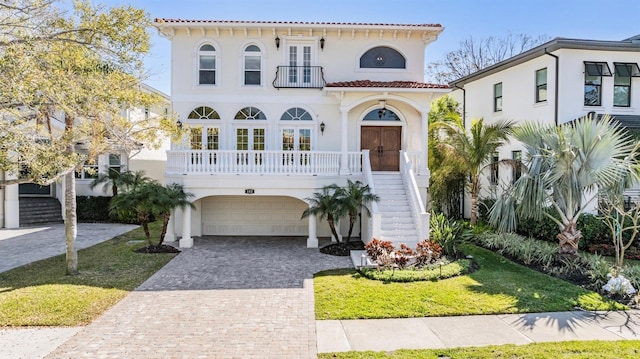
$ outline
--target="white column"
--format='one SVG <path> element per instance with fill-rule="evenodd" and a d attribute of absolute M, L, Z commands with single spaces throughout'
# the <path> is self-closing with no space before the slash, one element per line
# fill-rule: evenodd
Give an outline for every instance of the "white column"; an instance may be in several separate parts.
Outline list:
<path fill-rule="evenodd" d="M 307 248 L 318 248 L 317 226 L 317 217 L 314 215 L 309 215 L 308 219 L 309 223 L 308 228 L 309 233 L 309 237 L 307 239 Z"/>
<path fill-rule="evenodd" d="M 179 246 L 182 248 L 189 248 L 193 247 L 193 239 L 191 236 L 191 207 L 186 205 L 183 210 L 182 237 L 179 242 Z"/>
<path fill-rule="evenodd" d="M 164 241 L 169 242 L 176 242 L 175 225 L 174 223 L 176 214 L 175 208 L 174 211 L 173 210 L 167 226 L 167 232 L 166 232 Z"/>
<path fill-rule="evenodd" d="M 340 175 L 347 175 L 351 174 L 351 170 L 349 169 L 348 162 L 348 110 L 344 109 L 341 109 L 341 152 Z"/>
<path fill-rule="evenodd" d="M 4 228 L 19 228 L 19 187 L 18 183 L 13 185 L 9 185 L 4 188 Z"/>
<path fill-rule="evenodd" d="M 428 132 L 429 131 L 428 124 L 428 112 L 426 109 L 421 112 L 422 124 L 422 129 L 421 134 L 422 132 L 421 151 L 422 153 L 420 157 L 420 167 L 418 171 L 417 171 L 420 175 L 429 176 L 428 163 L 428 137 L 429 139 Z"/>

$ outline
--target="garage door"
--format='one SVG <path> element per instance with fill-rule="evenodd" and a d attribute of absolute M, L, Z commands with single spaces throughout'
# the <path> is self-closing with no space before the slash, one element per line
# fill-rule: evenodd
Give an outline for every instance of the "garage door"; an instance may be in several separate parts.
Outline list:
<path fill-rule="evenodd" d="M 218 196 L 202 199 L 202 207 L 203 235 L 254 235 L 258 236 L 281 235 L 304 236 L 308 235 L 308 219 L 300 220 L 301 215 L 307 206 L 304 202 L 294 198 L 277 196 L 270 197 L 248 196 Z"/>

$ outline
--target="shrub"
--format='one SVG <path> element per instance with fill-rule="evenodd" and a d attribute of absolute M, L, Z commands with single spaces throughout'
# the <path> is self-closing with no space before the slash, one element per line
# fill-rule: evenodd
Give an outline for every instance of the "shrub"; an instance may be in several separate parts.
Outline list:
<path fill-rule="evenodd" d="M 393 262 L 397 267 L 402 269 L 406 268 L 410 261 L 414 258 L 416 253 L 413 249 L 409 248 L 406 244 L 402 243 L 399 250 L 395 251 L 394 255 L 392 256 Z"/>
<path fill-rule="evenodd" d="M 579 244 L 581 249 L 587 249 L 590 245 L 605 244 L 611 244 L 612 242 L 611 234 L 605 223 L 595 215 L 588 213 L 586 213 L 581 215 L 578 221 L 578 227 L 582 233 L 582 238 Z"/>
<path fill-rule="evenodd" d="M 428 265 L 437 261 L 440 257 L 442 253 L 442 248 L 437 242 L 430 240 L 425 240 L 418 243 L 416 247 L 416 266 L 423 266 Z"/>
<path fill-rule="evenodd" d="M 432 213 L 430 223 L 430 239 L 438 243 L 442 248 L 443 254 L 454 257 L 458 256 L 459 246 L 465 241 L 464 233 L 465 229 L 462 223 L 460 222 L 447 219 L 442 213 L 436 214 Z"/>
<path fill-rule="evenodd" d="M 390 255 L 394 250 L 395 248 L 391 242 L 387 241 L 382 241 L 375 238 L 365 245 L 365 249 L 368 255 L 373 261 L 377 261 L 379 257 L 386 255 Z"/>
<path fill-rule="evenodd" d="M 115 220 L 109 214 L 109 204 L 111 197 L 99 196 L 76 196 L 77 209 L 76 210 L 78 222 L 112 222 Z"/>
<path fill-rule="evenodd" d="M 455 262 L 443 264 L 444 265 L 433 265 L 426 267 L 421 270 L 412 270 L 396 271 L 388 269 L 386 270 L 379 270 L 363 268 L 360 271 L 364 277 L 374 280 L 379 280 L 387 282 L 403 282 L 426 281 L 432 281 L 449 278 L 470 272 L 471 264 L 471 260 L 462 259 Z"/>
<path fill-rule="evenodd" d="M 483 223 L 489 223 L 489 214 L 490 210 L 495 203 L 497 199 L 489 198 L 483 198 L 478 201 L 478 219 Z"/>

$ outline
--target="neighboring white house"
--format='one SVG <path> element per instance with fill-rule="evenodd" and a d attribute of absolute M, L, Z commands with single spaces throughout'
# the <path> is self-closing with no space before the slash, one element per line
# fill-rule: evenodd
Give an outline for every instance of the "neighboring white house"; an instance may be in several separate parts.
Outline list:
<path fill-rule="evenodd" d="M 64 213 L 64 179 L 51 185 L 43 186 L 31 183 L 19 184 L 0 187 L 0 228 L 17 228 L 26 225 L 54 220 L 61 221 Z M 91 190 L 90 183 L 101 173 L 106 173 L 108 167 L 117 168 L 121 170 L 144 170 L 146 175 L 163 183 L 166 164 L 166 151 L 170 145 L 168 139 L 164 139 L 160 149 L 150 149 L 143 146 L 138 150 L 132 153 L 113 153 L 100 155 L 97 161 L 85 164 L 82 169 L 76 172 L 76 190 L 78 196 L 111 196 L 111 189 L 107 186 L 107 191 L 103 191 L 102 185 Z M 147 117 L 167 115 L 170 107 L 170 100 L 168 96 L 148 86 L 143 85 L 143 90 L 158 94 L 163 99 L 161 103 L 150 109 L 137 108 L 124 110 L 127 117 L 135 120 Z M 26 205 L 21 209 L 21 202 L 34 206 L 33 210 L 25 211 Z M 0 180 L 9 174 L 0 171 Z M 62 129 L 63 123 L 58 124 Z"/>
<path fill-rule="evenodd" d="M 557 38 L 511 58 L 470 75 L 451 82 L 452 96 L 461 104 L 466 127 L 471 124 L 472 119 L 484 118 L 485 122 L 491 123 L 497 120 L 532 121 L 560 124 L 574 120 L 593 112 L 598 115 L 610 114 L 625 126 L 633 128 L 640 128 L 640 51 L 640 35 L 621 41 L 604 41 Z M 483 178 L 481 198 L 495 196 L 501 186 L 511 182 L 520 174 L 510 168 L 494 166 L 485 170 Z M 520 143 L 512 142 L 499 150 L 493 160 L 519 158 L 523 152 Z M 469 215 L 469 207 L 467 203 L 465 216 Z"/>
<path fill-rule="evenodd" d="M 424 204 L 429 176 L 427 165 L 427 116 L 432 100 L 449 91 L 447 86 L 424 84 L 425 47 L 444 29 L 439 25 L 276 22 L 260 21 L 215 21 L 156 19 L 155 24 L 161 34 L 171 41 L 172 108 L 190 134 L 182 143 L 174 143 L 167 155 L 166 181 L 182 184 L 188 192 L 194 193 L 196 210 L 177 211 L 168 233 L 169 241 L 181 236 L 180 246 L 191 247 L 193 235 L 266 235 L 305 236 L 309 247 L 318 246 L 318 236 L 329 236 L 328 228 L 314 217 L 301 220 L 301 214 L 308 206 L 306 199 L 325 185 L 346 183 L 347 179 L 358 180 L 373 186 L 378 194 L 399 193 L 400 197 L 388 198 L 374 207 L 373 217 L 362 216 L 362 238 L 366 243 L 373 236 L 411 244 L 428 236 L 428 219 Z M 392 218 L 391 211 L 399 213 L 401 206 L 404 226 Z M 386 179 L 376 174 L 390 173 Z M 392 209 L 394 200 L 400 206 Z"/>

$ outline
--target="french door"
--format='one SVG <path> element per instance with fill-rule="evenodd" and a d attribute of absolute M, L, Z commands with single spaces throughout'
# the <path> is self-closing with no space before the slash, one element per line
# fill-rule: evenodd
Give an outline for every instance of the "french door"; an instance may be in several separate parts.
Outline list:
<path fill-rule="evenodd" d="M 289 86 L 295 87 L 311 83 L 312 79 L 311 69 L 312 61 L 312 51 L 311 53 L 312 46 L 305 44 L 290 44 L 288 47 L 288 64 L 289 68 L 288 73 L 288 82 Z"/>
<path fill-rule="evenodd" d="M 366 149 L 370 150 L 370 160 L 372 171 L 399 171 L 399 152 L 401 149 L 401 137 L 402 127 L 398 126 L 363 126 L 361 129 L 361 149 Z"/>

